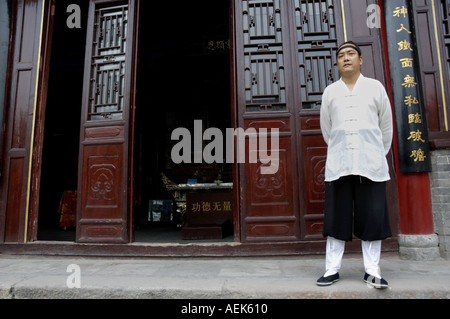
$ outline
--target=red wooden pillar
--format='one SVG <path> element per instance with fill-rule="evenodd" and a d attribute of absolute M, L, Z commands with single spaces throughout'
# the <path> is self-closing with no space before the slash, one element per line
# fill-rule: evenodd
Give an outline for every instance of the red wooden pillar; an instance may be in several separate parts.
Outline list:
<path fill-rule="evenodd" d="M 434 230 L 431 200 L 431 189 L 429 173 L 412 173 L 404 174 L 400 172 L 399 165 L 397 136 L 394 133 L 394 147 L 395 165 L 397 177 L 397 182 L 399 201 L 400 233 L 404 235 L 420 235 L 433 234 Z M 387 66 L 386 70 L 387 84 L 387 89 L 393 106 L 393 96 L 390 70 Z M 385 61 L 389 61 L 385 25 L 383 20 L 382 27 L 382 31 L 384 46 Z M 381 18 L 384 19 L 385 14 L 383 10 L 382 0 L 380 2 L 380 8 L 382 12 Z"/>
<path fill-rule="evenodd" d="M 431 196 L 429 173 L 416 173 L 402 174 L 397 171 L 398 177 L 398 187 L 400 214 L 400 230 L 402 235 L 425 235 L 434 234 L 434 228 L 432 211 Z"/>
<path fill-rule="evenodd" d="M 397 180 L 399 201 L 399 214 L 400 234 L 398 235 L 399 245 L 399 255 L 401 259 L 414 260 L 435 260 L 440 257 L 439 246 L 439 239 L 434 230 L 431 193 L 431 189 L 429 173 L 413 173 L 403 174 L 399 172 L 398 165 L 396 165 Z M 398 164 L 398 154 L 396 144 L 395 147 L 395 160 Z"/>
<path fill-rule="evenodd" d="M 399 202 L 399 215 L 400 233 L 399 237 L 400 253 L 400 257 L 407 259 L 427 259 L 431 260 L 439 257 L 438 240 L 437 236 L 434 231 L 430 177 L 428 172 L 414 173 L 400 173 L 398 140 L 396 134 L 394 134 L 394 148 L 395 166 L 397 177 L 397 183 Z M 382 21 L 383 44 L 386 64 L 388 65 L 389 60 L 385 21 Z M 393 107 L 394 107 L 393 95 L 391 79 L 391 70 L 387 66 L 387 88 Z M 381 16 L 383 20 L 389 18 L 390 12 L 383 12 L 383 0 L 379 0 L 379 5 L 382 13 Z"/>

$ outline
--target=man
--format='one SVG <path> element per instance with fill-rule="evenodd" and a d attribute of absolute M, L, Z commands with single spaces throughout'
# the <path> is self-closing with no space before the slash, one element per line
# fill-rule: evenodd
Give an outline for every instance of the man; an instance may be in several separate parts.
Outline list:
<path fill-rule="evenodd" d="M 337 55 L 337 65 L 342 79 L 327 87 L 323 95 L 320 123 L 323 136 L 328 148 L 325 177 L 325 212 L 323 236 L 327 237 L 326 258 L 326 274 L 317 281 L 318 286 L 328 286 L 339 280 L 339 274 L 346 241 L 351 241 L 354 235 L 361 240 L 365 270 L 364 281 L 377 288 L 385 288 L 389 285 L 381 276 L 379 266 L 382 240 L 392 236 L 389 221 L 386 196 L 386 181 L 390 180 L 388 165 L 386 158 L 392 144 L 393 130 L 391 107 L 385 88 L 379 81 L 365 77 L 360 73 L 363 60 L 360 48 L 351 41 L 340 46 Z"/>

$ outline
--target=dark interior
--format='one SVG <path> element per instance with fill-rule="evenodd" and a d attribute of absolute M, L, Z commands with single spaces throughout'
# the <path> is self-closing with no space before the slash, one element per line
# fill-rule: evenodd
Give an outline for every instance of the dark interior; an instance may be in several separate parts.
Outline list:
<path fill-rule="evenodd" d="M 72 1 L 81 7 L 82 27 L 70 29 L 66 26 L 67 12 L 63 3 L 55 6 L 55 10 L 51 56 L 45 122 L 40 193 L 40 200 L 38 226 L 38 240 L 61 240 L 75 241 L 75 230 L 70 228 L 64 230 L 59 227 L 60 215 L 58 211 L 61 198 L 65 190 L 76 190 L 78 177 L 78 163 L 80 128 L 81 109 L 83 88 L 84 61 L 85 57 L 88 1 Z"/>

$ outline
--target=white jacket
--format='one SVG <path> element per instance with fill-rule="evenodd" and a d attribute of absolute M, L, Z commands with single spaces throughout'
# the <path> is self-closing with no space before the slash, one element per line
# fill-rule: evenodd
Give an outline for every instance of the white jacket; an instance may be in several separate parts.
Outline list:
<path fill-rule="evenodd" d="M 352 94 L 342 79 L 327 87 L 323 95 L 320 120 L 323 137 L 328 146 L 328 153 L 326 165 L 325 180 L 330 182 L 349 175 L 360 175 L 376 182 L 390 181 L 389 170 L 386 157 L 391 147 L 393 135 L 393 122 L 390 102 L 384 87 L 379 81 L 365 77 L 361 75 L 355 85 Z"/>

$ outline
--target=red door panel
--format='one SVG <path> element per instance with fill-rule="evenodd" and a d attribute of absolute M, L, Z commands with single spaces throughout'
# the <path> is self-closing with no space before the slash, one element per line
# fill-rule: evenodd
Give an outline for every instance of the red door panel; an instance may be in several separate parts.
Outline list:
<path fill-rule="evenodd" d="M 129 198 L 130 194 L 129 165 L 132 161 L 129 156 L 129 136 L 133 96 L 132 88 L 134 72 L 135 4 L 134 0 L 120 2 L 99 0 L 92 0 L 90 6 L 89 15 L 82 116 L 81 125 L 81 138 L 79 168 L 77 242 L 84 243 L 129 243 Z"/>

